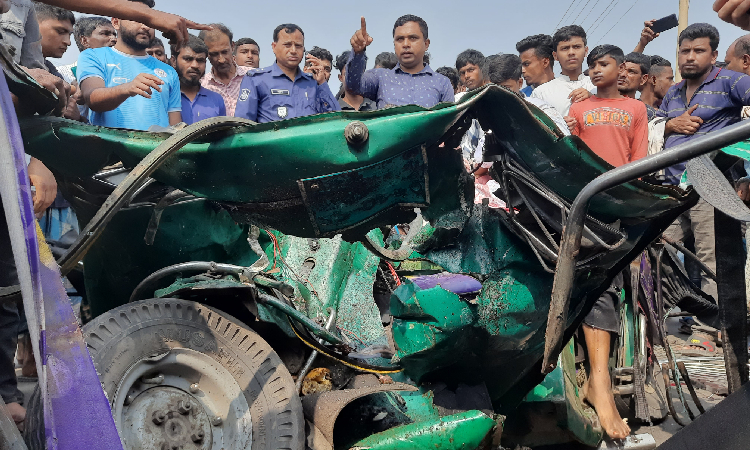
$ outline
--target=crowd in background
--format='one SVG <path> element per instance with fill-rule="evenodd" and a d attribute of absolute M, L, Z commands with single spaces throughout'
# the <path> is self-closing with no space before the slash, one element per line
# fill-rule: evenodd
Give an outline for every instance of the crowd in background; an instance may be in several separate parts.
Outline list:
<path fill-rule="evenodd" d="M 457 54 L 455 66 L 432 69 L 429 64 L 429 28 L 419 16 L 407 15 L 397 18 L 391 31 L 395 50 L 377 55 L 369 71 L 367 49 L 372 42 L 364 17 L 345 50 L 337 56 L 317 45 L 308 49 L 302 27 L 290 23 L 278 25 L 270 37 L 273 56 L 262 56 L 258 41 L 248 37 L 237 38 L 229 28 L 217 22 L 168 49 L 149 26 L 130 20 L 92 16 L 78 17 L 66 9 L 28 0 L 15 0 L 1 19 L 2 40 L 17 62 L 33 74 L 45 71 L 73 87 L 61 114 L 69 119 L 107 127 L 154 131 L 216 117 L 235 116 L 262 123 L 340 110 L 367 111 L 408 104 L 430 108 L 442 102 L 453 102 L 486 85 L 497 85 L 527 102 L 533 110 L 547 115 L 559 133 L 577 135 L 601 159 L 615 168 L 741 121 L 744 107 L 750 106 L 750 34 L 728 45 L 722 62 L 719 58 L 719 32 L 709 23 L 694 23 L 680 33 L 677 67 L 683 81 L 674 85 L 674 65 L 664 57 L 644 53 L 649 43 L 659 35 L 652 30 L 654 21 L 647 21 L 632 53 L 610 43 L 589 49 L 585 30 L 576 24 L 560 27 L 553 35 L 533 34 L 516 43 L 517 54 L 485 55 L 471 48 Z M 583 328 L 592 368 L 585 396 L 596 409 L 603 427 L 611 438 L 625 437 L 630 431 L 614 407 L 607 370 L 610 334 L 619 330 L 616 314 L 618 280 L 595 306 L 596 313 L 586 318 Z M 74 216 L 41 162 L 29 157 L 29 172 L 36 189 L 35 207 L 47 237 L 55 239 L 78 227 Z M 668 240 L 683 241 L 692 236 L 697 257 L 709 268 L 716 271 L 714 209 L 703 200 L 686 212 L 663 234 Z M 493 163 L 482 158 L 487 131 L 475 120 L 460 145 L 467 169 L 475 178 L 477 204 L 488 199 L 490 207 L 503 208 L 505 204 L 493 194 L 498 187 L 489 174 Z M 686 187 L 685 164 L 677 164 L 647 181 L 658 184 Z M 23 397 L 0 369 L 0 393 L 7 404 L 18 405 Z M 75 64 L 55 67 L 48 58 L 61 58 L 73 41 L 82 53 Z M 741 199 L 750 200 L 747 172 L 741 167 L 734 181 Z M 716 298 L 716 282 L 704 275 L 697 281 L 706 293 Z M 342 87 L 333 94 L 327 84 L 335 70 Z M 154 0 L 130 0 L 154 8 Z"/>

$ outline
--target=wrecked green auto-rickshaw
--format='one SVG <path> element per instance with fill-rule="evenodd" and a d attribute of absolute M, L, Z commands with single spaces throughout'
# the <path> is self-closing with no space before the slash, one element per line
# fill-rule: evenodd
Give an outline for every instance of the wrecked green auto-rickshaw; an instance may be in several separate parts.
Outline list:
<path fill-rule="evenodd" d="M 60 261 L 64 273 L 83 268 L 88 319 L 83 331 L 125 448 L 311 449 L 476 449 L 518 444 L 532 446 L 575 441 L 595 447 L 604 437 L 594 411 L 581 400 L 582 371 L 574 333 L 588 309 L 613 278 L 634 260 L 647 265 L 643 251 L 678 215 L 697 201 L 697 193 L 636 180 L 619 184 L 594 197 L 588 210 L 573 277 L 556 370 L 541 374 L 553 279 L 563 228 L 572 201 L 587 184 L 611 168 L 575 137 L 565 137 L 545 114 L 504 88 L 492 85 L 468 94 L 457 104 L 441 104 L 429 110 L 409 105 L 370 112 L 338 112 L 257 125 L 233 117 L 210 119 L 167 134 L 95 127 L 52 117 L 33 117 L 20 122 L 26 150 L 52 169 L 85 230 Z M 644 313 L 638 309 L 637 292 L 623 301 L 621 342 L 611 360 L 616 390 L 627 402 L 654 377 L 646 361 Z M 485 150 L 504 210 L 474 202 L 474 178 L 465 170 L 458 144 L 475 118 L 488 133 Z M 666 409 L 656 387 L 647 416 L 663 419 Z"/>

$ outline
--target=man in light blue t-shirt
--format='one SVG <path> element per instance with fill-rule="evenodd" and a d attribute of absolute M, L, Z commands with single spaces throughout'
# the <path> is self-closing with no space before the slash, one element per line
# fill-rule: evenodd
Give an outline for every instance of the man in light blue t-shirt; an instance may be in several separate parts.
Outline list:
<path fill-rule="evenodd" d="M 154 30 L 141 23 L 113 18 L 112 22 L 119 35 L 115 46 L 84 50 L 78 60 L 77 76 L 86 105 L 91 109 L 89 119 L 92 124 L 115 128 L 123 128 L 139 130 L 147 130 L 154 125 L 165 127 L 179 123 L 181 119 L 181 96 L 179 79 L 175 69 L 147 54 L 146 50 L 154 36 Z M 153 0 L 131 0 L 141 2 L 153 8 Z"/>

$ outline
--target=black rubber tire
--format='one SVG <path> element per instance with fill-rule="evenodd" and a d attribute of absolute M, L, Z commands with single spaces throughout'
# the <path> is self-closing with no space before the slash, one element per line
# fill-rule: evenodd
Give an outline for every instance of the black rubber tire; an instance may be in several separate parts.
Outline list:
<path fill-rule="evenodd" d="M 150 299 L 127 304 L 99 316 L 83 327 L 84 337 L 108 398 L 113 399 L 116 386 L 127 369 L 141 359 L 163 352 L 165 347 L 193 349 L 210 356 L 229 370 L 241 386 L 245 383 L 244 395 L 252 411 L 252 450 L 265 450 L 285 449 L 303 450 L 305 441 L 303 410 L 292 377 L 274 350 L 253 331 L 229 315 L 196 302 L 174 299 Z M 238 364 L 244 371 L 244 381 L 237 380 Z M 232 366 L 226 365 L 231 360 Z"/>

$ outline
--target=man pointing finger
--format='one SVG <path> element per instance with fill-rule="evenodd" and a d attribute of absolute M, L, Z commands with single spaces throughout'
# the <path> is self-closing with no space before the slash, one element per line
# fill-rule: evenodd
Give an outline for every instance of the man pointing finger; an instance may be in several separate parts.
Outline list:
<path fill-rule="evenodd" d="M 442 102 L 454 102 L 454 94 L 452 86 L 448 78 L 433 71 L 424 61 L 424 56 L 430 44 L 427 24 L 422 18 L 412 15 L 405 15 L 396 20 L 393 30 L 394 49 L 399 62 L 392 70 L 382 69 L 374 69 L 365 73 L 367 61 L 366 48 L 374 41 L 367 31 L 365 18 L 361 18 L 361 28 L 355 32 L 351 40 L 352 50 L 346 69 L 346 87 L 355 93 L 377 102 L 378 108 L 395 105 L 414 104 L 428 108 Z"/>

